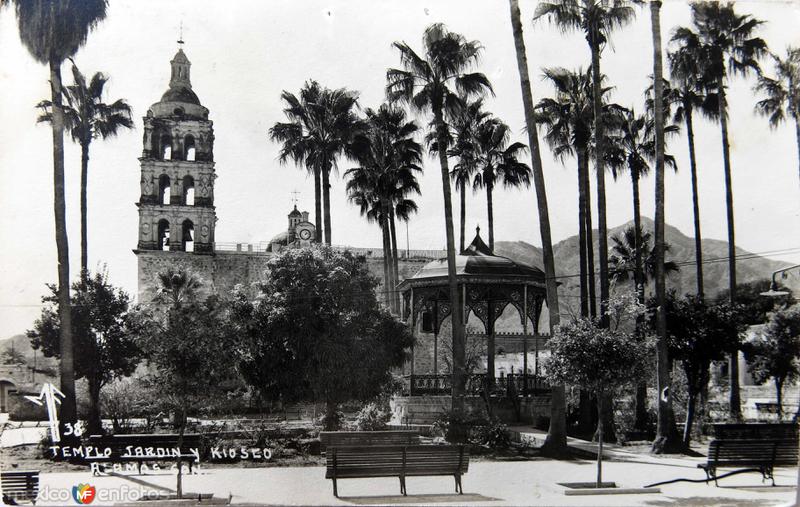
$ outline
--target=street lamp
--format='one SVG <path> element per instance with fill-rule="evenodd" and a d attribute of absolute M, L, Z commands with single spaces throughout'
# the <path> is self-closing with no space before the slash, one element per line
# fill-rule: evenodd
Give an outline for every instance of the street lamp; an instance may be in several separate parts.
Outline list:
<path fill-rule="evenodd" d="M 800 265 L 795 265 L 789 267 L 774 271 L 772 275 L 772 281 L 769 290 L 760 294 L 760 295 L 770 297 L 778 297 L 790 295 L 791 293 L 787 291 L 783 290 L 779 290 L 776 278 L 778 274 L 782 274 L 782 278 L 786 278 L 786 272 L 795 269 L 800 268 Z"/>

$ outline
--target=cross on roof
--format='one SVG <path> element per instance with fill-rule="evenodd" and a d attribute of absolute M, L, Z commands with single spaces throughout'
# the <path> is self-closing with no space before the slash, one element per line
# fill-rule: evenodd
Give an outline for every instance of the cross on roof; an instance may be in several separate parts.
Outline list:
<path fill-rule="evenodd" d="M 179 40 L 176 42 L 181 46 L 181 48 L 184 43 L 183 36 L 183 24 L 181 20 L 180 24 L 179 35 Z"/>
<path fill-rule="evenodd" d="M 296 190 L 292 190 L 294 191 L 290 192 L 292 195 L 292 201 L 294 204 L 296 206 L 298 202 L 299 201 L 298 196 L 300 193 L 300 192 Z"/>

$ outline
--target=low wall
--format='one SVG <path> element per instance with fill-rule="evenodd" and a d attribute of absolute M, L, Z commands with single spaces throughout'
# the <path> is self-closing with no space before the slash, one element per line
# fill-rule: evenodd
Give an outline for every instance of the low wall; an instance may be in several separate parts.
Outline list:
<path fill-rule="evenodd" d="M 451 396 L 396 396 L 390 402 L 392 414 L 391 424 L 395 425 L 418 424 L 431 424 L 443 413 L 447 412 L 451 406 Z M 538 419 L 548 417 L 550 412 L 550 396 L 542 396 L 519 397 L 519 418 L 517 418 L 516 409 L 510 399 L 500 398 L 493 398 L 492 405 L 494 414 L 502 421 L 506 423 L 521 423 L 536 424 Z M 479 397 L 466 397 L 466 410 L 470 413 L 485 413 L 485 401 Z"/>

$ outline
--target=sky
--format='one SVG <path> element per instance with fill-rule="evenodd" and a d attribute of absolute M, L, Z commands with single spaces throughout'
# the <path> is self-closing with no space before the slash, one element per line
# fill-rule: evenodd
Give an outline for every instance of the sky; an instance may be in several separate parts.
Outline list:
<path fill-rule="evenodd" d="M 504 0 L 347 0 L 310 1 L 110 0 L 107 16 L 74 59 L 85 75 L 100 71 L 110 75 L 106 99 L 125 98 L 133 109 L 135 128 L 113 139 L 92 143 L 89 173 L 89 269 L 107 269 L 111 282 L 136 294 L 137 202 L 144 115 L 166 90 L 181 24 L 194 90 L 210 112 L 215 131 L 217 242 L 265 242 L 286 228 L 294 190 L 299 191 L 299 208 L 313 212 L 313 181 L 302 168 L 277 163 L 278 146 L 267 138 L 268 127 L 284 119 L 280 95 L 283 90 L 295 92 L 312 77 L 325 86 L 359 91 L 361 107 L 377 107 L 384 99 L 385 69 L 401 65 L 393 41 L 405 41 L 419 50 L 424 28 L 437 21 L 485 46 L 479 68 L 489 77 L 496 95 L 487 99 L 487 108 L 513 128 L 514 140 L 527 142 L 508 6 Z M 40 298 L 57 278 L 52 203 L 52 147 L 49 127 L 36 124 L 36 102 L 49 97 L 47 68 L 35 62 L 20 44 L 13 9 L 0 11 L 0 334 L 1 338 L 29 329 L 40 311 Z M 753 77 L 734 80 L 730 86 L 730 129 L 737 246 L 791 263 L 800 263 L 800 181 L 793 123 L 771 131 L 766 120 L 754 114 Z M 649 9 L 643 7 L 632 24 L 615 32 L 602 57 L 602 70 L 614 88 L 610 100 L 641 111 L 647 76 L 653 71 Z M 554 92 L 541 78 L 544 67 L 585 68 L 589 63 L 588 47 L 580 33 L 561 33 L 545 21 L 532 22 L 536 1 L 520 0 L 535 101 Z M 719 127 L 700 119 L 696 126 L 702 230 L 705 238 L 726 239 L 724 187 Z M 543 159 L 554 242 L 577 234 L 577 181 L 574 162 L 557 163 L 545 146 Z M 418 213 L 407 227 L 411 249 L 444 248 L 444 223 L 440 173 L 437 161 L 426 157 Z M 494 195 L 495 237 L 497 241 L 522 241 L 541 246 L 534 190 L 500 190 Z M 783 52 L 787 45 L 800 45 L 800 2 L 741 0 L 736 11 L 752 14 L 766 22 L 758 32 L 774 51 Z M 358 209 L 347 201 L 341 174 L 350 166 L 343 159 L 332 185 L 333 244 L 379 248 L 380 230 L 359 216 Z M 686 138 L 682 135 L 671 140 L 668 149 L 678 160 L 678 172 L 666 174 L 667 222 L 689 236 L 694 231 Z M 67 209 L 72 274 L 77 272 L 79 264 L 79 149 L 66 137 Z M 631 181 L 623 174 L 618 182 L 607 182 L 608 223 L 611 228 L 632 219 Z M 662 10 L 662 33 L 665 44 L 676 26 L 690 24 L 690 9 L 685 1 L 666 0 Z M 481 193 L 467 196 L 467 242 L 476 226 L 486 227 L 486 199 Z M 642 183 L 642 214 L 653 217 L 653 177 L 645 177 Z M 406 235 L 401 226 L 398 242 L 405 248 Z M 71 81 L 69 66 L 64 65 L 63 76 Z M 425 126 L 428 118 L 416 117 Z"/>

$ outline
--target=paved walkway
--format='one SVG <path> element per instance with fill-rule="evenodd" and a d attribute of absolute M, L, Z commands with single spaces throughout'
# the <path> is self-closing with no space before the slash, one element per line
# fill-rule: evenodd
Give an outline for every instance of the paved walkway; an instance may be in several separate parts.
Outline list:
<path fill-rule="evenodd" d="M 560 461 L 542 460 L 473 462 L 463 480 L 465 495 L 455 495 L 453 479 L 446 477 L 407 478 L 408 497 L 400 497 L 398 479 L 341 479 L 339 486 L 341 498 L 333 497 L 331 481 L 324 479 L 325 467 L 224 468 L 202 469 L 198 475 L 185 476 L 184 491 L 214 493 L 216 498 L 230 499 L 235 504 L 308 505 L 389 505 L 393 504 L 514 505 L 640 505 L 663 506 L 708 505 L 790 505 L 795 495 L 796 469 L 780 469 L 775 473 L 778 487 L 763 485 L 759 473 L 742 474 L 723 480 L 720 486 L 686 483 L 661 486 L 661 494 L 584 496 L 566 496 L 561 481 L 592 481 L 595 476 L 595 465 L 591 460 Z M 71 490 L 78 483 L 88 483 L 96 488 L 97 496 L 92 505 L 108 505 L 134 500 L 150 492 L 171 492 L 175 486 L 175 476 L 168 473 L 94 477 L 88 472 L 42 474 L 42 495 L 37 505 L 72 505 Z M 681 477 L 702 478 L 704 473 L 695 467 L 697 461 L 672 459 L 659 462 L 659 458 L 649 458 L 653 462 L 613 461 L 604 463 L 604 479 L 625 487 L 641 487 L 648 483 Z"/>

